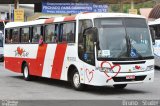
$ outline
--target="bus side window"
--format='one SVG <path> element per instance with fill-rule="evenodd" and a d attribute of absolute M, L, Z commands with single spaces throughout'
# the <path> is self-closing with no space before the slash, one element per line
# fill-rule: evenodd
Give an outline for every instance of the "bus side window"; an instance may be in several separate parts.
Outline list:
<path fill-rule="evenodd" d="M 56 40 L 56 44 L 58 42 L 59 30 L 59 24 L 55 24 L 55 30 L 54 34 L 55 38 L 54 39 Z M 52 40 L 53 40 L 53 39 L 52 38 Z"/>
<path fill-rule="evenodd" d="M 62 41 L 63 43 L 67 43 L 67 28 L 68 30 L 67 25 L 66 23 L 64 24 L 63 25 L 63 30 Z"/>
<path fill-rule="evenodd" d="M 85 44 L 85 40 L 83 36 L 83 34 L 84 30 L 88 28 L 93 26 L 92 23 L 92 21 L 90 20 L 81 20 L 80 19 L 79 24 L 78 28 L 79 26 L 78 31 L 79 31 L 78 34 L 78 55 L 81 60 L 84 60 L 84 56 L 83 55 L 85 51 L 84 44 Z"/>
<path fill-rule="evenodd" d="M 47 25 L 45 28 L 45 42 L 48 43 L 56 43 L 58 39 L 57 40 L 57 35 L 56 26 L 58 25 Z"/>
<path fill-rule="evenodd" d="M 59 32 L 58 41 L 61 42 L 62 42 L 63 30 L 63 24 L 60 24 L 59 28 Z"/>
<path fill-rule="evenodd" d="M 29 27 L 27 28 L 21 28 L 21 36 L 20 34 L 21 38 L 21 42 L 24 43 L 28 43 L 29 41 Z"/>
<path fill-rule="evenodd" d="M 19 28 L 14 28 L 13 27 L 12 32 L 11 36 L 12 34 L 11 43 L 19 43 L 20 40 L 19 35 Z"/>
<path fill-rule="evenodd" d="M 12 43 L 12 33 L 13 29 L 10 29 L 9 32 L 10 36 L 9 34 L 9 43 Z"/>
<path fill-rule="evenodd" d="M 156 28 L 156 38 L 159 39 L 160 39 L 160 25 L 157 25 Z"/>
<path fill-rule="evenodd" d="M 75 22 L 68 22 L 64 25 L 63 30 L 64 34 L 63 35 L 63 40 L 64 38 L 66 42 L 69 43 L 74 43 L 75 41 L 75 29 L 76 25 L 75 27 Z"/>
<path fill-rule="evenodd" d="M 10 29 L 6 29 L 5 32 L 5 41 L 6 45 L 8 43 L 10 43 Z"/>
<path fill-rule="evenodd" d="M 76 26 L 75 22 L 65 22 L 67 23 L 60 24 L 60 38 L 59 36 L 60 42 L 67 43 L 74 43 L 75 41 L 75 24 Z"/>
<path fill-rule="evenodd" d="M 34 26 L 33 28 L 32 39 L 32 43 L 38 43 L 39 42 L 39 38 L 42 32 L 41 31 L 41 26 Z"/>

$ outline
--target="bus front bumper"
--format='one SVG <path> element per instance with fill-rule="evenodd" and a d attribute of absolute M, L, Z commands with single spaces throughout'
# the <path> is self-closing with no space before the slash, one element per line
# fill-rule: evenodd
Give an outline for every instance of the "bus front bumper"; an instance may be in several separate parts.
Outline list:
<path fill-rule="evenodd" d="M 108 73 L 107 75 L 103 73 L 105 72 L 99 72 L 101 73 L 97 72 L 96 75 L 95 73 L 93 78 L 92 81 L 89 81 L 91 82 L 86 84 L 97 86 L 105 86 L 109 85 L 124 84 L 131 84 L 140 83 L 149 82 L 153 82 L 154 80 L 154 70 L 150 70 L 152 71 L 141 72 L 129 73 L 117 73 L 119 74 L 115 76 L 115 73 Z M 135 76 L 135 78 L 128 79 L 127 76 Z M 112 76 L 114 77 L 109 77 Z"/>

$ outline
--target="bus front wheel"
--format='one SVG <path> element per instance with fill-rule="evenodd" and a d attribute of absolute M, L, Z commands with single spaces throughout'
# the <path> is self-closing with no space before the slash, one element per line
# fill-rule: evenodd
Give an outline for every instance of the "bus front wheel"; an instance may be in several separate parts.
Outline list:
<path fill-rule="evenodd" d="M 128 85 L 126 84 L 116 84 L 118 85 L 113 85 L 115 89 L 123 89 Z"/>
<path fill-rule="evenodd" d="M 24 80 L 28 81 L 31 80 L 31 77 L 29 73 L 29 69 L 27 64 L 25 63 L 23 66 L 23 74 Z"/>
<path fill-rule="evenodd" d="M 84 85 L 80 83 L 80 76 L 77 70 L 74 70 L 72 74 L 72 78 L 71 82 L 74 89 L 77 90 L 83 90 L 84 89 Z"/>

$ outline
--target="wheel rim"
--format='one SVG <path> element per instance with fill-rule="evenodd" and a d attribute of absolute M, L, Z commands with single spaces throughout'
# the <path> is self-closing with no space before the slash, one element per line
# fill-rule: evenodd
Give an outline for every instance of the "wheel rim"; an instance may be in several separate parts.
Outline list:
<path fill-rule="evenodd" d="M 28 76 L 28 68 L 26 66 L 24 69 L 24 77 L 27 78 Z"/>
<path fill-rule="evenodd" d="M 80 78 L 78 73 L 75 73 L 73 77 L 73 82 L 75 87 L 78 88 L 80 84 Z"/>

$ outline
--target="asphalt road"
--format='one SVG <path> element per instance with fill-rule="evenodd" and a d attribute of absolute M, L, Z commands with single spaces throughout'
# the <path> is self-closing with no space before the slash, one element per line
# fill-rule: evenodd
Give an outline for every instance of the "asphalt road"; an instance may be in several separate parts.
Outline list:
<path fill-rule="evenodd" d="M 6 70 L 4 70 L 3 65 L 3 63 L 0 63 L 0 100 L 50 100 L 132 100 L 130 99 L 139 100 L 145 99 L 154 100 L 160 100 L 160 71 L 156 70 L 155 73 L 155 81 L 152 83 L 132 84 L 127 86 L 126 89 L 122 90 L 117 90 L 112 87 L 113 86 L 103 87 L 90 87 L 85 91 L 76 91 L 70 87 L 69 83 L 68 83 L 64 81 L 60 81 L 43 78 L 39 78 L 33 81 L 24 81 L 22 75 L 22 74 L 13 73 L 13 72 Z"/>

